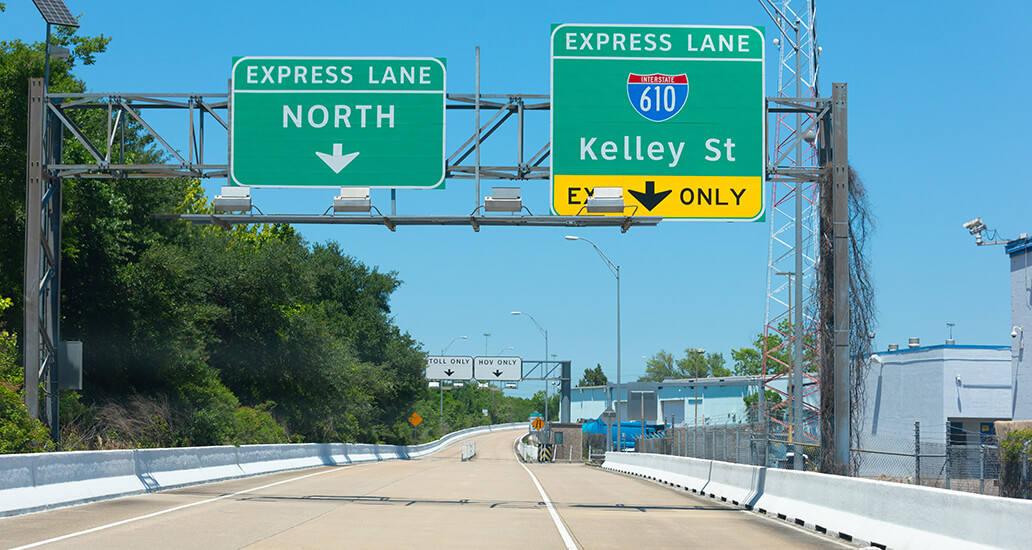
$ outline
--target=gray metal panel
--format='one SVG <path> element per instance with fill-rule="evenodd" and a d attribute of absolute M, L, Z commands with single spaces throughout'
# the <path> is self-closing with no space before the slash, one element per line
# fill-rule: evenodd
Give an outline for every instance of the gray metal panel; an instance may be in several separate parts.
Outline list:
<path fill-rule="evenodd" d="M 519 199 L 499 199 L 488 196 L 490 197 L 485 197 L 484 208 L 486 212 L 520 212 L 522 209 L 522 201 Z"/>
<path fill-rule="evenodd" d="M 643 409 L 644 411 L 644 418 L 646 422 L 655 421 L 657 417 L 657 398 L 658 388 L 656 384 L 642 383 L 631 383 L 627 385 L 627 420 L 632 421 L 641 421 Z"/>
<path fill-rule="evenodd" d="M 495 199 L 521 199 L 521 187 L 492 187 L 492 192 L 491 197 Z"/>
<path fill-rule="evenodd" d="M 79 341 L 69 341 L 67 342 L 60 342 L 58 349 L 58 353 L 60 369 L 58 390 L 82 390 L 83 343 Z"/>

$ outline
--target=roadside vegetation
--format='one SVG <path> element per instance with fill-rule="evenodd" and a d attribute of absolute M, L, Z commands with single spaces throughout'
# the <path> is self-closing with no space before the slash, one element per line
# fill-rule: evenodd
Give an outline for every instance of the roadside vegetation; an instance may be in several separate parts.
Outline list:
<path fill-rule="evenodd" d="M 212 211 L 198 180 L 65 179 L 62 254 L 62 339 L 84 342 L 84 390 L 61 392 L 61 445 L 51 445 L 45 427 L 25 415 L 23 367 L 17 341 L 23 318 L 22 303 L 28 79 L 43 76 L 43 44 L 0 40 L 0 452 L 158 447 L 291 442 L 355 442 L 405 444 L 427 441 L 453 430 L 483 424 L 526 420 L 531 411 L 544 408 L 543 397 L 527 400 L 473 387 L 444 392 L 442 416 L 440 395 L 425 384 L 423 347 L 393 322 L 390 296 L 403 283 L 398 274 L 367 266 L 336 243 L 309 243 L 288 225 L 259 225 L 222 229 L 151 218 L 153 213 L 204 213 Z M 51 92 L 86 92 L 87 84 L 75 75 L 75 66 L 100 62 L 111 38 L 78 36 L 73 28 L 57 27 L 53 41 L 72 50 L 72 59 L 51 63 Z M 125 155 L 140 163 L 158 163 L 164 159 L 140 126 L 128 125 Z M 64 136 L 65 163 L 90 163 L 88 154 L 73 137 Z M 84 132 L 101 136 L 107 121 L 101 116 L 76 121 Z M 424 419 L 415 430 L 408 420 L 417 411 Z"/>

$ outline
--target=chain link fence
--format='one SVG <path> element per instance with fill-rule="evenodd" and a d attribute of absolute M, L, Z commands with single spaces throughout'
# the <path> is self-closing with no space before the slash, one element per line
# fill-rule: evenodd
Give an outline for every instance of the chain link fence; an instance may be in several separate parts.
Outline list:
<path fill-rule="evenodd" d="M 947 435 L 946 429 L 922 432 L 916 423 L 913 437 L 889 436 L 881 435 L 851 450 L 859 466 L 855 473 L 856 477 L 984 494 L 1032 498 L 1032 450 L 1023 451 L 1019 461 L 1002 466 L 997 438 L 993 435 L 953 431 Z M 804 469 L 817 472 L 821 466 L 815 461 L 817 442 L 810 445 L 794 445 L 787 443 L 788 435 L 781 426 L 772 425 L 769 429 L 761 422 L 697 426 L 685 424 L 669 426 L 663 431 L 637 440 L 635 451 L 782 468 L 792 468 L 797 446 L 804 457 Z"/>

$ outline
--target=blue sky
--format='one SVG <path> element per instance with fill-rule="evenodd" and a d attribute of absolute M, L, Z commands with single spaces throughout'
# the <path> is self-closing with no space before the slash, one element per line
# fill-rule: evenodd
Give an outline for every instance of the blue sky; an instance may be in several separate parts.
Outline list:
<path fill-rule="evenodd" d="M 1007 239 L 1032 230 L 1027 212 L 1032 194 L 1026 163 L 1032 153 L 1028 24 L 1032 14 L 1028 2 L 824 2 L 818 2 L 821 95 L 830 95 L 832 82 L 848 82 L 850 159 L 866 183 L 878 225 L 871 246 L 878 310 L 877 349 L 918 336 L 924 344 L 943 343 L 949 321 L 959 344 L 1007 345 L 1010 339 L 1009 263 L 1002 247 L 978 247 L 960 224 L 978 216 Z M 448 354 L 477 355 L 511 347 L 528 361 L 544 355 L 544 340 L 529 319 L 509 315 L 514 309 L 529 312 L 549 331 L 549 352 L 573 361 L 575 377 L 598 362 L 615 378 L 615 280 L 589 245 L 563 239 L 569 233 L 591 238 L 622 270 L 622 379 L 633 380 L 644 372 L 644 357 L 663 349 L 679 355 L 686 346 L 724 353 L 750 344 L 763 327 L 769 231 L 767 223 L 663 222 L 658 227 L 633 229 L 491 228 L 404 227 L 393 233 L 382 227 L 300 226 L 310 242 L 336 241 L 366 264 L 397 273 L 404 282 L 390 303 L 398 325 L 436 355 L 458 335 Z M 449 93 L 474 92 L 474 47 L 480 46 L 482 93 L 549 93 L 549 32 L 551 23 L 617 23 L 767 26 L 767 92 L 773 94 L 777 77 L 776 31 L 758 2 L 526 2 L 468 7 L 436 2 L 203 2 L 184 0 L 171 3 L 65 0 L 86 35 L 109 35 L 113 40 L 96 65 L 77 69 L 93 92 L 225 92 L 233 56 L 430 56 L 447 58 Z M 449 180 L 446 191 L 398 191 L 398 214 L 466 215 L 474 208 L 472 182 Z M 322 213 L 338 190 L 255 190 L 255 203 L 267 213 Z M 10 0 L 0 18 L 0 39 L 43 40 L 46 26 L 30 0 Z M 513 164 L 515 144 L 511 128 L 485 146 L 483 164 Z M 472 115 L 448 113 L 448 154 L 473 132 Z M 548 183 L 522 182 L 525 201 L 534 214 L 547 212 Z M 535 151 L 548 140 L 548 115 L 528 118 L 527 148 Z M 373 203 L 386 212 L 390 207 L 387 192 L 374 192 Z M 541 382 L 521 384 L 520 395 L 542 388 Z M 207 182 L 212 195 L 224 181 Z M 507 183 L 484 181 L 483 190 Z"/>

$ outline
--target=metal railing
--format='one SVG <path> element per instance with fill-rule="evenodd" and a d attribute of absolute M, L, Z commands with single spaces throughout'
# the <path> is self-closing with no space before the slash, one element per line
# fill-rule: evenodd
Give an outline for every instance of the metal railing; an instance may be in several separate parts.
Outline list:
<path fill-rule="evenodd" d="M 856 477 L 998 496 L 1032 498 L 1032 449 L 1025 449 L 1016 463 L 1002 464 L 999 444 L 996 436 L 955 431 L 946 437 L 926 431 L 923 436 L 917 426 L 912 437 L 879 435 L 862 440 L 860 447 L 850 448 L 859 466 L 852 474 Z M 806 455 L 805 470 L 820 471 L 815 445 L 792 445 L 787 439 L 787 434 L 774 431 L 768 433 L 762 423 L 744 423 L 711 424 L 699 427 L 684 424 L 671 426 L 656 436 L 637 440 L 636 451 L 770 467 L 791 468 L 789 454 L 796 450 Z"/>

